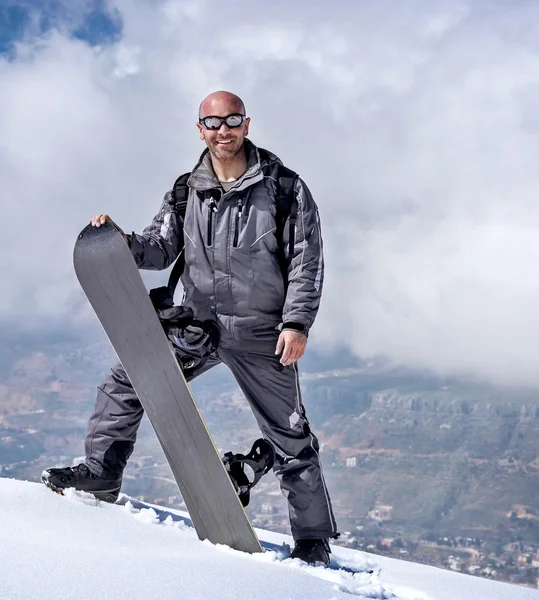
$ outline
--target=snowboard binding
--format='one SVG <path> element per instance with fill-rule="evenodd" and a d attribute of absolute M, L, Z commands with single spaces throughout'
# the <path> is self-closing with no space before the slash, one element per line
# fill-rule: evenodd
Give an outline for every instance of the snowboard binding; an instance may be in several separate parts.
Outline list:
<path fill-rule="evenodd" d="M 263 475 L 269 472 L 273 466 L 275 461 L 275 451 L 272 445 L 267 441 L 263 439 L 258 439 L 254 443 L 249 454 L 245 455 L 226 452 L 222 460 L 239 497 L 241 502 L 245 508 L 248 504 L 250 499 L 250 490 L 256 485 Z M 251 481 L 244 469 L 246 464 L 252 472 L 252 478 Z"/>

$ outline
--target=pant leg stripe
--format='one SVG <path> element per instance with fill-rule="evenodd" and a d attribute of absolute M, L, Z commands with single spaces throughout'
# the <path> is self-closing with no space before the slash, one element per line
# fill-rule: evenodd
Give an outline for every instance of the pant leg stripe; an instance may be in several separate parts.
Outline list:
<path fill-rule="evenodd" d="M 337 525 L 333 513 L 325 480 L 319 453 L 315 449 L 313 441 L 314 437 L 312 433 L 309 431 L 310 440 L 311 440 L 310 444 L 314 452 L 318 459 L 321 479 L 327 506 L 329 518 L 334 532 L 335 534 L 337 531 Z M 296 383 L 297 397 L 297 404 L 298 414 L 302 414 L 301 408 L 302 410 L 301 395 L 299 381 L 299 375 L 296 363 L 293 363 Z"/>

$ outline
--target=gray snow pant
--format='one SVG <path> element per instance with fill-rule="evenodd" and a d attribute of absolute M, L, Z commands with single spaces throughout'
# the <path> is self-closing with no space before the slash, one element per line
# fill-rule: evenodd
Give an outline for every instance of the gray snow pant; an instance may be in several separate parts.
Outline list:
<path fill-rule="evenodd" d="M 273 444 L 277 455 L 274 471 L 280 481 L 281 489 L 288 501 L 292 535 L 295 540 L 332 537 L 337 533 L 336 524 L 320 464 L 318 440 L 311 431 L 301 399 L 297 365 L 283 367 L 276 355 L 219 348 L 190 380 L 221 362 L 229 367 L 249 403 L 264 437 Z M 117 363 L 99 386 L 94 413 L 90 419 L 85 443 L 86 463 L 94 474 L 112 479 L 120 477 L 133 450 L 138 428 L 143 415 L 143 409 L 122 365 Z"/>

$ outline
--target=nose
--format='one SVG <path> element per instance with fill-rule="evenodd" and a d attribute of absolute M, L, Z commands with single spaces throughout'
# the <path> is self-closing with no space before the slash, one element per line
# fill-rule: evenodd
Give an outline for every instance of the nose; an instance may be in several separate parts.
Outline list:
<path fill-rule="evenodd" d="M 219 131 L 220 133 L 223 129 L 223 127 L 225 131 L 228 131 L 229 129 L 228 125 L 223 121 L 220 128 L 219 127 Z"/>

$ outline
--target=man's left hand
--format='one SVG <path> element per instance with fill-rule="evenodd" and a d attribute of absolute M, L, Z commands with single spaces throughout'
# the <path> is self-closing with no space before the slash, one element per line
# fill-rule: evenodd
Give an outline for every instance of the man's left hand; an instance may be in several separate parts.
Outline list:
<path fill-rule="evenodd" d="M 280 361 L 282 365 L 287 366 L 293 364 L 303 356 L 307 342 L 307 336 L 300 332 L 292 330 L 286 330 L 281 332 L 277 343 L 275 355 L 282 354 Z"/>

